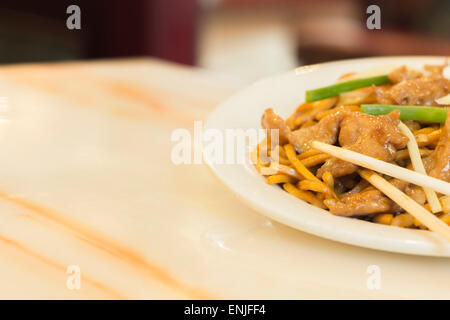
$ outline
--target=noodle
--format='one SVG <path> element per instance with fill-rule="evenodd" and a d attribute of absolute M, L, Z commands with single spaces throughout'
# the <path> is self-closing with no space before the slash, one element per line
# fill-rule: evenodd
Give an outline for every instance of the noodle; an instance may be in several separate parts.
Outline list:
<path fill-rule="evenodd" d="M 382 214 L 377 214 L 373 219 L 374 222 L 387 225 L 391 225 L 393 220 L 394 219 L 393 214 L 387 213 L 380 213 Z"/>
<path fill-rule="evenodd" d="M 296 110 L 286 121 L 286 123 L 291 129 L 294 128 L 294 123 L 295 119 L 299 117 L 302 114 L 312 109 L 313 105 L 313 104 L 308 103 L 304 103 L 300 105 Z"/>
<path fill-rule="evenodd" d="M 308 180 L 304 180 L 299 182 L 299 188 L 302 190 L 306 190 L 313 191 L 321 193 L 327 193 L 328 189 L 327 186 L 320 182 Z"/>
<path fill-rule="evenodd" d="M 271 153 L 270 157 L 273 163 L 274 162 L 279 163 L 283 165 L 289 165 L 290 163 L 290 161 L 286 158 L 284 150 L 281 146 L 277 145 Z"/>
<path fill-rule="evenodd" d="M 438 129 L 428 134 L 418 134 L 416 140 L 419 147 L 427 146 L 438 141 L 441 135 L 442 131 L 442 129 Z"/>
<path fill-rule="evenodd" d="M 323 152 L 318 150 L 312 149 L 309 150 L 304 152 L 298 155 L 297 158 L 300 160 L 313 156 L 318 154 L 322 154 Z"/>
<path fill-rule="evenodd" d="M 407 149 L 403 149 L 396 152 L 395 156 L 395 160 L 397 161 L 402 160 L 409 159 L 410 157 L 409 153 Z M 420 155 L 421 157 L 425 157 L 430 155 L 433 151 L 434 150 L 424 149 L 419 149 Z"/>
<path fill-rule="evenodd" d="M 316 124 L 317 123 L 316 121 L 311 119 L 312 120 L 309 120 L 303 123 L 300 127 L 301 128 L 307 128 L 312 126 Z"/>
<path fill-rule="evenodd" d="M 288 183 L 293 183 L 297 180 L 296 179 L 290 176 L 283 174 L 274 174 L 276 175 L 269 176 L 267 179 L 267 183 L 269 184 Z"/>
<path fill-rule="evenodd" d="M 300 199 L 312 204 L 320 208 L 325 209 L 325 207 L 322 203 L 322 202 L 317 199 L 312 192 L 304 191 L 300 190 L 293 185 L 289 183 L 284 183 L 283 187 L 287 192 L 295 196 Z"/>
<path fill-rule="evenodd" d="M 301 115 L 294 120 L 294 127 L 298 127 L 302 125 L 305 121 L 311 120 L 320 112 L 331 108 L 336 104 L 337 100 L 337 98 L 329 98 L 327 99 L 321 100 L 313 103 L 312 106 L 312 110 Z"/>
<path fill-rule="evenodd" d="M 300 160 L 300 161 L 304 166 L 308 168 L 309 167 L 315 166 L 324 162 L 331 157 L 330 155 L 323 153 L 322 153 Z"/>
<path fill-rule="evenodd" d="M 334 180 L 333 175 L 329 172 L 328 171 L 324 173 L 322 177 L 323 181 L 327 184 L 329 188 L 334 189 Z"/>
<path fill-rule="evenodd" d="M 446 189 L 440 184 L 431 172 L 426 181 L 419 180 L 418 173 L 427 175 L 435 158 L 435 148 L 442 140 L 448 127 L 443 126 L 441 121 L 430 122 L 428 117 L 416 118 L 402 114 L 401 119 L 412 119 L 400 121 L 401 135 L 408 137 L 408 149 L 404 145 L 390 149 L 387 142 L 383 145 L 378 138 L 374 138 L 360 148 L 347 148 L 346 141 L 368 137 L 367 131 L 358 131 L 367 127 L 364 121 L 375 123 L 382 120 L 368 119 L 359 112 L 378 116 L 367 111 L 364 107 L 381 102 L 383 93 L 391 89 L 396 83 L 379 84 L 338 93 L 337 96 L 320 100 L 320 96 L 313 99 L 305 98 L 310 102 L 300 104 L 284 123 L 289 129 L 285 131 L 282 144 L 276 146 L 268 144 L 267 138 L 262 141 L 251 155 L 257 170 L 266 177 L 267 184 L 280 186 L 288 193 L 319 208 L 325 209 L 336 215 L 345 215 L 332 209 L 355 200 L 355 205 L 365 205 L 365 201 L 380 201 L 380 205 L 387 202 L 388 206 L 373 211 L 351 214 L 362 216 L 364 220 L 380 224 L 409 228 L 431 229 L 436 232 L 443 231 L 439 223 L 450 225 L 450 196 L 442 196 L 438 198 L 431 185 L 432 179 L 436 185 L 438 192 L 444 193 Z M 356 171 L 346 170 L 345 163 L 364 167 L 361 156 L 369 156 L 384 161 L 383 168 L 379 164 L 378 172 L 383 172 L 396 179 L 384 180 L 383 176 L 363 170 Z M 295 130 L 303 130 L 299 134 L 307 139 L 298 143 L 287 134 Z M 383 158 L 383 152 L 377 152 L 377 144 L 371 149 L 371 143 L 379 143 L 391 154 L 391 158 Z M 382 126 L 370 132 L 370 137 L 387 135 Z M 322 119 L 342 111 L 343 118 L 332 116 L 329 121 Z M 331 165 L 336 165 L 333 160 L 343 161 L 337 171 Z M 341 79 L 353 79 L 352 74 L 341 76 Z M 319 142 L 326 142 L 329 146 L 330 150 L 323 147 Z M 411 172 L 406 173 L 406 168 L 413 169 L 414 176 L 410 176 Z M 429 210 L 435 213 L 431 218 L 426 216 Z M 357 120 L 349 127 L 349 118 Z M 394 168 L 396 173 L 403 169 L 403 174 L 394 175 Z M 345 125 L 347 129 L 343 139 L 342 134 Z M 299 154 L 293 146 L 304 151 Z M 410 200 L 400 201 L 403 195 Z M 423 104 L 417 108 L 425 112 Z M 316 93 L 329 87 L 316 89 Z M 365 198 L 376 194 L 378 198 Z M 278 123 L 283 123 L 283 119 L 277 118 Z M 342 207 L 346 210 L 355 210 L 349 207 Z M 343 152 L 340 157 L 337 148 Z M 330 148 L 335 148 L 335 154 Z M 344 151 L 347 157 L 343 157 Z"/>
<path fill-rule="evenodd" d="M 328 195 L 332 197 L 337 198 L 337 197 L 333 190 L 332 190 L 325 184 L 312 174 L 303 164 L 297 157 L 294 149 L 291 144 L 287 144 L 286 146 L 285 144 L 285 150 L 288 158 L 299 174 L 300 174 L 307 179 L 324 185 L 324 189 Z"/>

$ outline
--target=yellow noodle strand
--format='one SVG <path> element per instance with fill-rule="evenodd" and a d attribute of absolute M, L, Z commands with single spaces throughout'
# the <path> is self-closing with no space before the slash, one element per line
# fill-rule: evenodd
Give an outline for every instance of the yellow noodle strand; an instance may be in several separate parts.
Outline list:
<path fill-rule="evenodd" d="M 322 154 L 315 155 L 305 159 L 300 160 L 303 165 L 308 168 L 322 163 L 324 162 L 331 157 L 330 155 L 325 153 L 320 153 Z"/>
<path fill-rule="evenodd" d="M 292 145 L 288 144 L 284 146 L 286 153 L 289 160 L 300 175 L 301 175 L 307 179 L 321 183 L 325 186 L 329 195 L 335 198 L 337 198 L 337 197 L 333 190 L 332 190 L 327 186 L 307 169 L 297 157 L 294 149 Z"/>
<path fill-rule="evenodd" d="M 293 185 L 289 183 L 285 183 L 283 186 L 284 190 L 298 198 L 316 206 L 320 208 L 326 209 L 325 208 L 325 207 L 322 203 L 322 202 L 317 199 L 312 192 L 304 191 L 300 190 Z"/>
<path fill-rule="evenodd" d="M 293 183 L 297 180 L 296 179 L 290 176 L 283 174 L 274 174 L 276 175 L 269 176 L 267 179 L 267 184 L 271 184 L 286 183 Z"/>

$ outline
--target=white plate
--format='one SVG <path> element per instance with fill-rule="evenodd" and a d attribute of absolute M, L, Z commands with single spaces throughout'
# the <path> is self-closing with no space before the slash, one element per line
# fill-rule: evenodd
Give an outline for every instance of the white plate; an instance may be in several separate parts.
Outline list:
<path fill-rule="evenodd" d="M 325 211 L 300 200 L 290 195 L 277 186 L 266 185 L 264 178 L 249 164 L 215 164 L 210 157 L 205 156 L 205 160 L 221 181 L 251 206 L 270 218 L 300 230 L 325 238 L 353 245 L 388 251 L 412 254 L 450 257 L 450 244 L 434 233 L 420 230 L 411 230 L 372 223 L 350 218 L 334 216 Z M 237 129 L 260 128 L 260 119 L 264 110 L 269 107 L 285 118 L 292 113 L 298 105 L 304 101 L 305 90 L 312 89 L 332 84 L 340 75 L 350 72 L 358 72 L 385 65 L 405 65 L 420 69 L 425 64 L 443 64 L 445 57 L 384 57 L 348 60 L 302 67 L 290 72 L 262 80 L 236 94 L 222 104 L 210 115 L 204 129 L 220 129 L 223 133 L 225 129 Z"/>

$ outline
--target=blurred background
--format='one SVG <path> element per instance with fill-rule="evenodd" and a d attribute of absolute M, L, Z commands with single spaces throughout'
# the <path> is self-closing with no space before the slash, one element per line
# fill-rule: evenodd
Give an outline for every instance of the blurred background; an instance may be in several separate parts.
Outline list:
<path fill-rule="evenodd" d="M 413 54 L 422 55 L 450 55 L 450 1 L 446 0 L 201 0 L 100 0 L 18 1 L 2 0 L 0 4 L 0 64 L 12 63 L 140 56 L 151 56 L 179 63 L 201 67 L 238 77 L 244 81 L 252 81 L 260 77 L 294 68 L 300 65 L 340 59 L 369 56 Z M 66 7 L 76 3 L 81 9 L 81 30 L 69 30 L 66 26 Z M 381 30 L 370 30 L 366 29 L 367 6 L 377 4 L 381 9 Z"/>

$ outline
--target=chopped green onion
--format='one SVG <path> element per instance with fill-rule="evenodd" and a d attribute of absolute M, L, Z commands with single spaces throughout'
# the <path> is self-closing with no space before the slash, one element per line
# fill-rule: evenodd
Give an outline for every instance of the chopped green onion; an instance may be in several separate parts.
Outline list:
<path fill-rule="evenodd" d="M 337 96 L 341 93 L 351 91 L 359 88 L 368 87 L 372 85 L 380 85 L 385 84 L 390 82 L 390 81 L 387 75 L 383 75 L 379 76 L 352 80 L 345 82 L 339 83 L 325 87 L 306 91 L 306 97 L 305 99 L 307 103 L 312 102 L 323 99 Z"/>
<path fill-rule="evenodd" d="M 447 113 L 448 109 L 443 107 L 419 106 L 388 105 L 376 104 L 362 104 L 361 107 L 361 112 L 368 114 L 375 115 L 382 115 L 387 114 L 395 110 L 400 110 L 401 114 L 400 115 L 400 120 L 411 120 L 427 122 L 434 122 L 445 123 Z"/>

